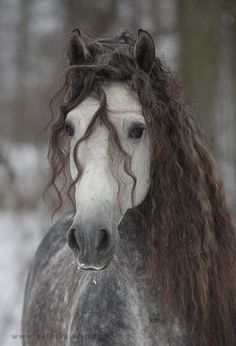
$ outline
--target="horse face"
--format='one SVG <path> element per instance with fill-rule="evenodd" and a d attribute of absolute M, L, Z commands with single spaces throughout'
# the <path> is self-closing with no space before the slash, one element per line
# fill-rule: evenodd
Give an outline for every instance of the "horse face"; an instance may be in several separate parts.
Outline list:
<path fill-rule="evenodd" d="M 107 103 L 107 116 L 114 126 L 118 135 L 121 146 L 131 159 L 131 164 L 127 171 L 125 157 L 111 138 L 110 132 L 101 119 L 97 119 L 92 132 L 89 137 L 79 143 L 76 155 L 83 172 L 75 186 L 76 213 L 68 235 L 68 244 L 78 255 L 78 260 L 82 269 L 102 269 L 108 265 L 113 255 L 115 245 L 118 238 L 118 226 L 127 210 L 142 203 L 146 196 L 149 188 L 150 152 L 150 142 L 140 103 L 136 94 L 129 89 L 127 85 L 115 82 L 104 85 Z M 73 155 L 74 148 L 78 140 L 83 136 L 95 113 L 100 106 L 99 101 L 92 97 L 89 97 L 67 114 L 66 123 L 67 129 L 71 136 L 71 149 L 70 165 L 71 175 L 74 180 L 77 176 L 77 170 Z M 133 195 L 134 180 L 131 175 L 135 176 L 136 184 Z"/>

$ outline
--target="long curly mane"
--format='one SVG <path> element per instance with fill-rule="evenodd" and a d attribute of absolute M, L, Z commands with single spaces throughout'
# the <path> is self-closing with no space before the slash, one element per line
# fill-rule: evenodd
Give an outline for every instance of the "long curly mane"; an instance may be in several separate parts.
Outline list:
<path fill-rule="evenodd" d="M 52 170 L 52 176 L 47 186 L 55 186 L 60 201 L 59 208 L 62 204 L 61 189 L 57 184 L 58 178 L 65 173 L 68 163 L 68 148 L 66 143 L 64 126 L 66 114 L 84 99 L 92 92 L 101 100 L 101 106 L 96 115 L 102 117 L 110 132 L 111 138 L 122 151 L 115 129 L 105 116 L 106 110 L 106 100 L 102 87 L 103 82 L 109 80 L 123 81 L 136 91 L 140 99 L 152 144 L 151 179 L 151 186 L 146 202 L 149 212 L 146 216 L 149 224 L 148 245 L 148 270 L 151 283 L 163 303 L 163 309 L 169 317 L 173 312 L 187 323 L 191 336 L 191 345 L 226 345 L 236 345 L 236 317 L 235 292 L 236 286 L 235 263 L 236 246 L 234 228 L 221 181 L 216 173 L 214 159 L 209 150 L 203 135 L 188 110 L 183 99 L 181 90 L 174 76 L 157 56 L 153 59 L 150 71 L 146 72 L 140 67 L 134 55 L 136 36 L 128 30 L 117 37 L 104 39 L 94 39 L 82 35 L 89 57 L 79 63 L 73 57 L 75 45 L 68 45 L 68 54 L 72 64 L 66 72 L 64 84 L 57 94 L 63 98 L 59 112 L 52 120 L 49 130 L 49 160 Z M 69 186 L 65 181 L 64 188 L 69 192 L 78 179 Z M 90 128 L 79 142 L 91 134 L 93 123 Z M 76 29 L 69 39 L 74 44 Z"/>

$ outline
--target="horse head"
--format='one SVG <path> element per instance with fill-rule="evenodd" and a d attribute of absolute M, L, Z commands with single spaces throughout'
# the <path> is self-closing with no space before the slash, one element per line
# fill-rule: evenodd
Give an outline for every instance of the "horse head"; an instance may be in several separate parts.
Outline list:
<path fill-rule="evenodd" d="M 95 88 L 76 106 L 66 114 L 65 129 L 70 139 L 70 169 L 72 178 L 75 182 L 75 199 L 76 211 L 73 222 L 68 234 L 68 243 L 70 247 L 78 256 L 79 266 L 83 269 L 102 269 L 108 265 L 112 257 L 119 235 L 118 226 L 127 210 L 142 203 L 148 193 L 150 182 L 150 159 L 151 151 L 148 127 L 142 110 L 142 106 L 136 91 L 131 89 L 124 81 L 110 79 L 99 81 L 97 93 Z M 88 64 L 88 71 L 98 64 L 104 51 L 96 52 L 95 58 L 89 51 L 89 49 L 77 29 L 72 34 L 69 41 L 68 52 L 69 63 L 73 65 Z M 132 52 L 133 63 L 145 71 L 150 71 L 155 54 L 155 50 L 152 38 L 146 32 L 140 31 Z M 113 68 L 114 62 L 118 63 L 118 57 L 110 53 L 106 55 L 107 63 L 107 71 Z M 95 76 L 89 74 L 83 78 L 89 83 Z M 77 180 L 78 162 L 80 173 Z"/>

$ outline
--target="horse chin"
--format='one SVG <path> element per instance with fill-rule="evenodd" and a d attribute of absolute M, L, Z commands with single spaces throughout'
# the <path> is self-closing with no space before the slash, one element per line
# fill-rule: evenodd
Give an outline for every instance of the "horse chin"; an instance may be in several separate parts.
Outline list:
<path fill-rule="evenodd" d="M 107 263 L 105 265 L 101 266 L 91 266 L 93 265 L 86 266 L 82 266 L 80 265 L 84 263 L 81 263 L 79 266 L 78 264 L 79 269 L 86 271 L 100 271 L 105 269 L 109 266 L 110 262 Z"/>
<path fill-rule="evenodd" d="M 82 261 L 79 260 L 79 258 L 77 259 L 78 265 L 78 269 L 80 269 L 86 271 L 98 271 L 106 269 L 110 264 L 113 258 L 113 254 L 102 263 L 100 264 L 87 264 Z"/>
<path fill-rule="evenodd" d="M 88 266 L 83 263 L 79 263 L 78 266 L 79 269 L 86 271 L 100 271 L 106 269 L 109 265 L 111 261 L 111 260 L 109 261 L 103 265 L 102 266 L 88 265 Z"/>

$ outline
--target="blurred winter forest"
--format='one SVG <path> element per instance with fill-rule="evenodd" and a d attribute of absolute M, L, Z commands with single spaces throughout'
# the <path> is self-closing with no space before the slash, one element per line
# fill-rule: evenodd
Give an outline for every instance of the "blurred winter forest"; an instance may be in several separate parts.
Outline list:
<path fill-rule="evenodd" d="M 29 264 L 41 238 L 51 223 L 50 212 L 42 200 L 42 193 L 47 176 L 46 155 L 46 139 L 44 128 L 49 118 L 48 101 L 61 80 L 66 64 L 65 50 L 68 33 L 75 27 L 93 36 L 117 34 L 126 28 L 143 28 L 150 32 L 155 39 L 157 54 L 163 58 L 179 76 L 192 109 L 193 115 L 201 123 L 217 161 L 219 172 L 224 181 L 228 200 L 234 215 L 236 210 L 236 27 L 236 0 L 98 0 L 0 0 L 0 125 L 0 307 L 0 339 L 3 346 L 22 344 L 19 339 L 13 339 L 12 334 L 20 333 L 20 323 L 24 286 Z"/>

